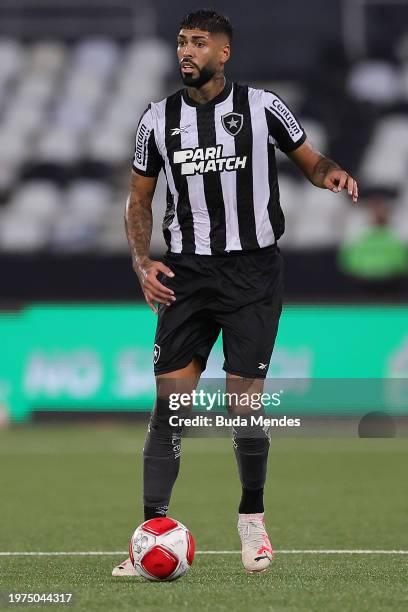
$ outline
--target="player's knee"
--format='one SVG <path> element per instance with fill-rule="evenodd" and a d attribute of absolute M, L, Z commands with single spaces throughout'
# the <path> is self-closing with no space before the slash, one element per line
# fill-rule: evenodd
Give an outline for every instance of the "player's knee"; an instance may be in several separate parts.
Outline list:
<path fill-rule="evenodd" d="M 261 429 L 257 431 L 249 431 L 238 432 L 234 428 L 233 435 L 233 444 L 235 449 L 240 453 L 248 455 L 262 455 L 269 450 L 270 443 L 270 439 L 265 432 Z"/>
<path fill-rule="evenodd" d="M 173 456 L 177 459 L 181 453 L 181 439 L 183 427 L 177 424 L 173 424 L 169 418 L 171 414 L 169 407 L 169 401 L 158 397 L 151 415 L 144 445 L 143 450 L 144 457 L 155 456 Z"/>
<path fill-rule="evenodd" d="M 174 419 L 174 411 L 171 409 L 169 399 L 157 398 L 154 409 L 152 411 L 149 423 L 149 430 L 158 434 L 164 435 L 177 434 L 181 435 L 183 427 L 179 423 L 180 419 Z"/>
<path fill-rule="evenodd" d="M 232 415 L 237 415 L 247 416 L 263 413 L 263 406 L 260 401 L 264 383 L 263 379 L 248 378 L 229 375 L 227 378 L 227 397 L 228 401 L 227 408 L 228 412 Z"/>

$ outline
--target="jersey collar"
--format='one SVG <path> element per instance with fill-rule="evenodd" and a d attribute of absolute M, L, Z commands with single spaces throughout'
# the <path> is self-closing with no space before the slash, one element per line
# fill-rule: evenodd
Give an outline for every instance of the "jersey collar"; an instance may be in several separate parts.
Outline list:
<path fill-rule="evenodd" d="M 225 86 L 217 96 L 207 102 L 203 104 L 197 102 L 191 99 L 187 92 L 186 88 L 182 90 L 182 95 L 184 102 L 190 106 L 201 108 L 209 108 L 214 106 L 222 102 L 227 99 L 231 92 L 232 88 L 232 82 L 226 80 Z"/>

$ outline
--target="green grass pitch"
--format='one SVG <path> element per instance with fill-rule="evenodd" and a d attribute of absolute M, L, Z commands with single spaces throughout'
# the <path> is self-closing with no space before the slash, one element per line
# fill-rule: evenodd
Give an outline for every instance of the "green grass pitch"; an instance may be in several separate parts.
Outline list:
<path fill-rule="evenodd" d="M 173 583 L 151 583 L 138 579 L 113 579 L 110 574 L 113 566 L 124 556 L 0 556 L 0 591 L 4 608 L 6 592 L 74 592 L 74 610 L 115 612 L 125 610 L 153 612 L 240 610 L 330 612 L 408 610 L 408 554 L 289 554 L 278 551 L 324 549 L 408 550 L 408 439 L 281 438 L 272 442 L 266 495 L 267 527 L 277 555 L 269 571 L 259 575 L 244 573 L 238 554 L 197 555 L 187 576 Z M 141 451 L 145 429 L 135 426 L 23 427 L 0 431 L 0 552 L 43 551 L 125 551 L 130 533 L 143 520 L 141 502 Z M 235 551 L 240 547 L 235 525 L 240 488 L 230 439 L 189 438 L 184 440 L 181 472 L 174 491 L 170 514 L 191 528 L 198 550 Z M 18 609 L 45 609 L 45 606 L 11 606 Z M 46 605 L 48 609 L 70 609 L 70 606 Z"/>

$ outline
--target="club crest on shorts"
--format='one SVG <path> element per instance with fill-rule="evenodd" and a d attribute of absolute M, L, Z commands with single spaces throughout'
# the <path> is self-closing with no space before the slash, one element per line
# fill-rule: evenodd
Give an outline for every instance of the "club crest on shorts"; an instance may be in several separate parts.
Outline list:
<path fill-rule="evenodd" d="M 227 133 L 231 135 L 231 136 L 235 136 L 239 133 L 243 126 L 243 116 L 241 113 L 233 112 L 229 112 L 221 117 L 221 121 L 223 126 Z"/>
<path fill-rule="evenodd" d="M 153 355 L 153 359 L 155 365 L 158 361 L 160 356 L 160 347 L 158 344 L 154 344 Z"/>

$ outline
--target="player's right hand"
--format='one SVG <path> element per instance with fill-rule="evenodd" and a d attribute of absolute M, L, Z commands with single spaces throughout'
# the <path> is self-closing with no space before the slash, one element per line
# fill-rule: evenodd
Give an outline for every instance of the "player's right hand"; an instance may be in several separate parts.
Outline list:
<path fill-rule="evenodd" d="M 176 299 L 174 295 L 174 291 L 168 288 L 157 280 L 157 276 L 160 272 L 169 277 L 174 277 L 175 275 L 170 268 L 161 262 L 145 258 L 135 270 L 139 278 L 146 302 L 156 315 L 158 311 L 154 303 L 162 303 L 170 306 Z"/>

